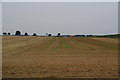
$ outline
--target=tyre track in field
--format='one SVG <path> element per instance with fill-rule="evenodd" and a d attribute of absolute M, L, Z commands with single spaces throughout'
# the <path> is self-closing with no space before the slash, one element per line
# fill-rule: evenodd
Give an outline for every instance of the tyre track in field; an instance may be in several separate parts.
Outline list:
<path fill-rule="evenodd" d="M 56 50 L 65 49 L 72 48 L 73 46 L 67 42 L 69 41 L 65 39 L 67 38 L 61 37 L 55 37 L 54 40 L 55 38 L 54 42 L 50 47 L 50 49 Z"/>
<path fill-rule="evenodd" d="M 23 40 L 29 40 L 28 38 L 30 37 L 26 37 L 26 39 L 24 36 L 24 39 L 22 36 L 20 40 L 20 36 L 3 36 L 2 45 L 3 49 L 3 53 L 7 51 L 9 52 L 10 50 L 10 52 L 16 50 L 14 49 L 20 46 L 23 46 L 23 44 L 26 45 L 23 43 L 21 42 L 25 42 Z M 13 37 L 10 39 L 8 38 Z M 23 39 L 22 41 L 22 37 Z M 4 37 L 5 37 L 5 38 L 4 39 Z M 6 39 L 6 37 L 7 37 L 7 38 Z M 6 51 L 6 49 L 7 49 L 7 50 Z"/>
<path fill-rule="evenodd" d="M 32 37 L 33 39 L 26 38 L 26 42 L 24 39 L 25 38 L 24 36 L 23 41 L 21 39 L 20 42 L 16 43 L 17 46 L 12 46 L 11 49 L 14 48 L 16 49 L 15 53 L 13 52 L 7 52 L 5 56 L 4 58 L 3 56 L 3 78 L 16 78 L 20 77 L 33 78 L 37 77 L 40 78 L 51 78 L 53 75 L 53 79 L 54 77 L 67 78 L 65 77 L 72 78 L 83 78 L 92 77 L 90 78 L 99 77 L 105 77 L 107 78 L 112 77 L 117 77 L 117 53 L 115 52 L 106 52 L 97 50 L 98 49 L 102 50 L 103 47 L 95 45 L 99 43 L 93 44 L 92 41 L 95 42 L 92 39 L 90 43 L 81 38 L 65 37 Z M 91 50 L 91 47 L 95 49 L 98 51 L 95 51 Z M 56 54 L 49 54 L 53 52 Z M 67 44 L 67 46 L 69 45 L 71 47 L 66 47 Z M 67 53 L 69 54 L 63 54 L 65 53 Z M 68 53 L 72 53 L 73 54 L 70 54 Z M 87 37 L 86 40 L 88 40 Z M 85 51 L 87 51 L 87 52 L 83 52 Z"/>
<path fill-rule="evenodd" d="M 84 43 L 80 41 L 77 41 L 75 38 L 71 37 L 73 38 L 69 37 L 57 37 L 53 38 L 55 39 L 53 44 L 49 46 L 49 51 L 56 52 L 56 51 L 60 51 L 62 54 L 62 52 L 65 53 L 78 53 L 82 51 L 95 51 L 99 48 L 96 48 L 95 46 Z"/>
<path fill-rule="evenodd" d="M 12 46 L 4 46 L 3 48 L 3 52 L 4 54 L 8 54 L 9 52 L 14 55 L 17 53 L 18 54 L 25 53 L 32 49 L 36 48 L 36 46 L 41 44 L 45 39 L 46 41 L 46 38 L 44 37 L 34 37 L 33 39 L 33 37 L 30 39 L 28 38 L 24 39 L 24 37 L 22 41 L 22 38 L 19 42 L 15 41 L 17 42 L 10 45 Z M 7 45 L 7 42 L 6 43 Z M 8 44 L 9 44 L 9 43 L 8 42 Z"/>
<path fill-rule="evenodd" d="M 28 43 L 29 44 L 23 47 L 27 47 L 21 52 L 26 53 L 33 53 L 31 54 L 35 53 L 34 54 L 42 52 L 47 52 L 49 48 L 50 45 L 53 44 L 54 40 L 54 37 L 49 37 L 51 38 L 45 37 L 44 36 L 42 40 L 41 37 L 37 37 L 35 41 L 31 41 Z"/>
<path fill-rule="evenodd" d="M 93 44 L 90 44 L 89 42 L 89 44 L 85 41 L 82 40 L 82 38 L 75 38 L 71 37 L 73 38 L 69 37 L 56 37 L 53 39 L 55 39 L 53 44 L 49 46 L 50 48 L 48 49 L 52 50 L 50 49 L 57 50 L 61 50 L 61 52 L 63 48 L 65 50 L 69 50 L 73 49 L 71 50 L 77 49 L 87 51 L 95 51 L 101 48 L 102 47 L 97 46 Z"/>
<path fill-rule="evenodd" d="M 75 38 L 75 40 L 79 42 L 81 44 L 82 43 L 86 46 L 94 50 L 99 50 L 112 49 L 117 49 L 117 45 L 116 44 L 112 44 L 101 41 L 90 38 Z"/>
<path fill-rule="evenodd" d="M 27 37 L 23 37 L 23 35 L 20 40 L 17 41 L 16 38 L 13 42 L 11 41 L 10 43 L 12 44 L 8 45 L 5 46 L 5 44 L 9 44 L 9 42 L 5 42 L 4 42 L 3 46 L 4 44 L 3 52 L 4 53 L 9 53 L 7 52 L 16 53 L 17 50 L 17 53 L 21 53 L 26 52 L 24 53 L 32 51 L 38 52 L 41 51 L 46 51 L 49 47 L 49 45 L 50 47 L 52 43 L 53 45 L 54 39 L 55 41 L 54 37 L 48 37 L 50 38 L 46 37 L 29 37 L 31 36 Z M 15 40 L 15 44 L 14 42 Z"/>
<path fill-rule="evenodd" d="M 4 47 L 9 47 L 14 45 L 19 46 L 22 44 L 29 42 L 29 40 L 34 40 L 35 38 L 32 37 L 31 36 L 22 36 L 21 38 L 20 36 L 9 36 L 13 38 L 11 39 L 8 38 L 8 40 L 7 39 L 4 39 L 4 37 L 3 36 L 2 45 L 4 49 Z M 22 43 L 20 44 L 20 43 Z M 7 41 L 6 41 L 7 40 Z M 19 45 L 18 45 L 19 44 Z"/>
<path fill-rule="evenodd" d="M 62 44 L 60 40 L 60 37 L 55 37 L 54 39 L 54 43 L 51 45 L 50 45 L 49 49 L 56 50 L 57 49 L 61 49 L 62 48 Z"/>
<path fill-rule="evenodd" d="M 15 46 L 18 47 L 18 46 L 23 46 L 22 44 L 26 45 L 28 42 L 31 42 L 31 40 L 35 40 L 36 38 L 33 38 L 33 37 L 26 37 L 27 38 L 23 37 L 23 39 L 21 38 L 21 39 L 18 39 L 18 38 L 13 40 L 10 40 L 6 42 L 6 41 L 3 41 L 3 49 L 4 47 L 12 47 L 12 46 L 15 47 Z M 24 39 L 25 38 L 25 39 Z"/>
<path fill-rule="evenodd" d="M 93 46 L 95 45 L 88 44 L 85 42 L 81 41 L 82 38 L 70 38 L 68 39 L 69 43 L 70 43 L 75 46 L 77 46 L 74 48 L 84 51 L 95 51 L 100 47 Z"/>
<path fill-rule="evenodd" d="M 105 42 L 109 44 L 118 44 L 119 38 L 92 38 L 90 39 L 95 39 L 96 40 Z"/>
<path fill-rule="evenodd" d="M 72 45 L 72 49 L 87 50 L 91 49 L 89 47 L 84 45 L 82 42 L 74 40 L 76 39 L 74 38 L 69 37 L 71 38 L 67 38 L 65 39 L 69 42 L 68 43 Z"/>

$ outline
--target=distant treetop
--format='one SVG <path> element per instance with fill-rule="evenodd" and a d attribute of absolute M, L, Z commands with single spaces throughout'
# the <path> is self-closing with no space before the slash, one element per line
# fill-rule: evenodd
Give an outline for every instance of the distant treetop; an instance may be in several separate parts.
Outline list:
<path fill-rule="evenodd" d="M 33 36 L 37 36 L 37 34 L 35 33 L 33 33 Z"/>
<path fill-rule="evenodd" d="M 25 36 L 28 36 L 28 33 L 25 33 Z"/>
<path fill-rule="evenodd" d="M 48 36 L 53 36 L 50 34 L 48 34 Z"/>
<path fill-rule="evenodd" d="M 7 35 L 7 33 L 5 32 L 3 32 L 3 35 Z"/>
<path fill-rule="evenodd" d="M 15 35 L 21 35 L 21 32 L 20 31 L 16 31 Z"/>
<path fill-rule="evenodd" d="M 11 35 L 10 31 L 9 33 L 8 31 L 8 35 Z"/>
<path fill-rule="evenodd" d="M 59 38 L 60 34 L 60 33 L 58 33 L 57 35 Z"/>

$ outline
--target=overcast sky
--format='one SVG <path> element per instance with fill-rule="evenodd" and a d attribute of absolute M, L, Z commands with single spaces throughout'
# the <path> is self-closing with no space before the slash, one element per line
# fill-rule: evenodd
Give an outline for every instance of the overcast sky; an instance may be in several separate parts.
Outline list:
<path fill-rule="evenodd" d="M 24 32 L 29 32 L 27 33 L 32 34 L 35 32 L 38 34 L 43 34 L 47 33 L 56 34 L 59 32 L 62 34 L 114 34 L 118 33 L 118 6 L 116 1 L 116 3 L 114 2 L 45 2 L 47 3 L 41 2 L 15 2 L 9 2 L 7 3 L 2 3 L 2 13 L 3 11 L 2 20 L 3 32 L 11 32 L 12 34 L 15 33 L 16 30 L 20 30 L 24 35 Z"/>
<path fill-rule="evenodd" d="M 2 4 L 0 2 L 0 34 L 2 34 Z"/>
<path fill-rule="evenodd" d="M 120 0 L 0 0 L 0 1 L 5 2 L 119 2 Z"/>

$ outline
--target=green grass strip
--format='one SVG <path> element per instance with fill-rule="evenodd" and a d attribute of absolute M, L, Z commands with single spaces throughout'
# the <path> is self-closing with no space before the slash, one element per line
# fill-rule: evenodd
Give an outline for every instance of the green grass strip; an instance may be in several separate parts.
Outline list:
<path fill-rule="evenodd" d="M 64 48 L 71 48 L 70 44 L 68 44 L 66 40 L 63 38 L 61 38 L 61 42 L 62 42 Z"/>

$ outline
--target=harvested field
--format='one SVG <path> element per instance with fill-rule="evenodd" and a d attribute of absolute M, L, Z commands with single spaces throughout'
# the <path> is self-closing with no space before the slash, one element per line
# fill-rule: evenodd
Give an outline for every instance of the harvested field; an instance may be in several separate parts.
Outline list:
<path fill-rule="evenodd" d="M 0 79 L 2 79 L 2 37 L 0 35 Z"/>
<path fill-rule="evenodd" d="M 107 38 L 90 38 L 70 37 L 47 37 L 29 36 L 3 36 L 2 38 L 3 64 L 2 69 L 3 67 L 3 78 L 117 78 L 118 76 L 118 44 L 117 39 Z"/>

